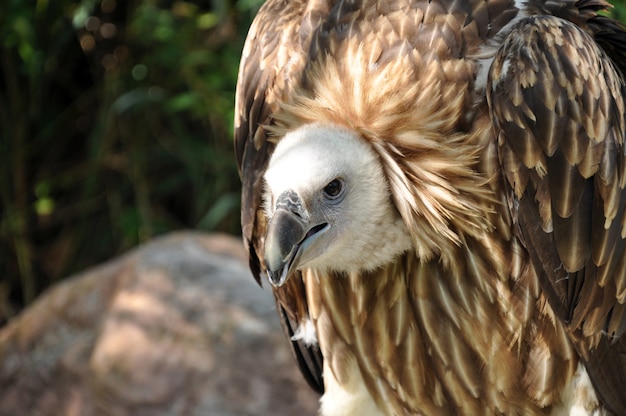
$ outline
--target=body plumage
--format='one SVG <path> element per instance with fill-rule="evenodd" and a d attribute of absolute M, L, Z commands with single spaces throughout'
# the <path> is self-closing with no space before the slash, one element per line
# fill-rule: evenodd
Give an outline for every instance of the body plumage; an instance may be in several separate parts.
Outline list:
<path fill-rule="evenodd" d="M 267 1 L 253 22 L 243 54 L 236 99 L 235 146 L 242 179 L 242 229 L 254 277 L 270 276 L 281 318 L 305 378 L 322 393 L 321 415 L 482 414 L 626 414 L 626 317 L 625 194 L 625 101 L 626 35 L 620 25 L 596 12 L 607 6 L 602 0 L 562 1 L 374 1 Z"/>

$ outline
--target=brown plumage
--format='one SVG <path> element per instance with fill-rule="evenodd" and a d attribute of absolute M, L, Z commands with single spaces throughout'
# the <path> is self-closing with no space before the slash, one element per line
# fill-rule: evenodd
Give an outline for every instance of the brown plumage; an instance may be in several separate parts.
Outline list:
<path fill-rule="evenodd" d="M 625 108 L 626 32 L 619 24 L 596 12 L 609 6 L 603 0 L 513 1 L 502 0 L 458 1 L 435 0 L 267 1 L 254 20 L 243 52 L 236 99 L 235 146 L 242 182 L 242 231 L 255 279 L 269 273 L 282 320 L 305 378 L 322 396 L 321 415 L 360 414 L 557 414 L 570 411 L 626 414 L 626 317 Z"/>

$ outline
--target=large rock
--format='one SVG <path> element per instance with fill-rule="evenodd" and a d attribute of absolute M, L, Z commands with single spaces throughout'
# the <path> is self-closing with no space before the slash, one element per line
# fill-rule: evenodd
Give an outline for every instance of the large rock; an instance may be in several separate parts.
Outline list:
<path fill-rule="evenodd" d="M 258 287 L 248 272 L 240 242 L 232 237 L 181 233 L 156 240 L 122 257 L 67 280 L 53 288 L 0 331 L 0 415 L 221 415 L 315 415 L 318 397 L 303 383 L 280 329 L 271 293 Z"/>

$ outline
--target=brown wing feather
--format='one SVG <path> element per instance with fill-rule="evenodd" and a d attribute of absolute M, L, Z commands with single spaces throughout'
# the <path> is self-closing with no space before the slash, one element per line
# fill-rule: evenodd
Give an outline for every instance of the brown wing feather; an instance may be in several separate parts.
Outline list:
<path fill-rule="evenodd" d="M 624 361 L 626 318 L 624 288 L 624 203 L 625 199 L 624 108 L 625 87 L 622 73 L 588 33 L 567 21 L 554 17 L 542 16 L 524 19 L 514 28 L 496 55 L 490 73 L 488 96 L 491 111 L 500 134 L 501 163 L 509 185 L 515 191 L 510 204 L 518 213 L 519 232 L 554 311 L 568 326 L 569 335 L 584 360 L 602 401 L 617 414 L 626 414 L 626 404 L 622 397 L 626 387 L 626 368 Z M 623 30 L 613 23 L 607 30 Z M 594 21 L 596 31 L 602 21 Z M 626 38 L 613 35 L 613 41 Z"/>
<path fill-rule="evenodd" d="M 250 265 L 255 277 L 259 283 L 262 266 L 258 254 L 263 252 L 260 246 L 265 227 L 262 206 L 263 175 L 273 146 L 267 139 L 266 131 L 261 126 L 268 123 L 272 112 L 277 110 L 281 98 L 285 96 L 293 86 L 286 84 L 285 79 L 289 79 L 290 72 L 286 55 L 288 50 L 298 51 L 293 44 L 299 29 L 302 9 L 306 6 L 304 1 L 293 1 L 283 6 L 279 1 L 269 1 L 262 6 L 250 29 L 244 48 L 240 65 L 235 103 L 234 137 L 236 158 L 243 184 L 242 195 L 242 231 L 245 244 L 249 251 Z"/>
<path fill-rule="evenodd" d="M 282 328 L 285 334 L 291 342 L 292 352 L 298 364 L 303 376 L 311 388 L 321 394 L 324 392 L 324 386 L 322 373 L 323 369 L 323 358 L 320 350 L 317 345 L 308 345 L 301 339 L 296 336 L 299 326 L 302 322 L 302 319 L 309 317 L 309 313 L 306 294 L 302 278 L 299 274 L 289 279 L 282 287 L 274 289 L 274 294 L 279 313 Z"/>
<path fill-rule="evenodd" d="M 285 1 L 269 0 L 260 9 L 250 29 L 243 52 L 239 72 L 235 108 L 235 152 L 242 183 L 242 232 L 244 243 L 248 251 L 250 267 L 256 280 L 260 284 L 264 266 L 261 260 L 263 255 L 263 241 L 267 224 L 263 210 L 263 176 L 274 145 L 269 139 L 264 126 L 270 124 L 272 114 L 278 110 L 280 104 L 296 86 L 305 63 L 313 32 L 329 9 L 329 2 L 321 1 L 310 4 L 302 0 Z M 285 336 L 292 340 L 292 349 L 303 374 L 313 389 L 321 393 L 323 389 L 322 372 L 322 357 L 317 347 L 307 345 L 301 340 L 291 339 L 298 327 L 308 316 L 308 307 L 301 276 L 294 276 L 282 287 L 273 289 Z"/>

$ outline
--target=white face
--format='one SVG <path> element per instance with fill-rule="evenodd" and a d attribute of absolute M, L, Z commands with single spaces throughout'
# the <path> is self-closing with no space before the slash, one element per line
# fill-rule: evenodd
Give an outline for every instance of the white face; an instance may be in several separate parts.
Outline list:
<path fill-rule="evenodd" d="M 311 232 L 305 235 L 300 245 L 297 268 L 309 267 L 342 271 L 377 267 L 385 261 L 377 258 L 380 253 L 373 253 L 381 243 L 380 227 L 392 228 L 401 222 L 391 202 L 388 186 L 378 157 L 369 144 L 354 132 L 342 127 L 332 125 L 310 124 L 289 133 L 279 142 L 271 159 L 265 177 L 266 184 L 265 207 L 267 217 L 271 221 L 276 210 L 277 199 L 288 194 L 302 203 L 297 216 Z M 397 238 L 405 251 L 409 244 L 407 231 L 397 230 L 396 234 L 407 235 L 407 239 Z M 306 237 L 315 233 L 312 238 Z"/>
<path fill-rule="evenodd" d="M 341 177 L 354 176 L 358 167 L 364 167 L 365 163 L 374 161 L 375 157 L 357 135 L 348 130 L 333 126 L 325 126 L 313 124 L 305 126 L 287 135 L 279 143 L 270 161 L 265 177 L 266 182 L 272 195 L 278 195 L 287 190 L 295 190 L 305 199 L 311 197 L 334 179 Z M 367 161 L 358 162 L 364 153 L 367 157 Z M 359 153 L 359 159 L 355 151 Z"/>

